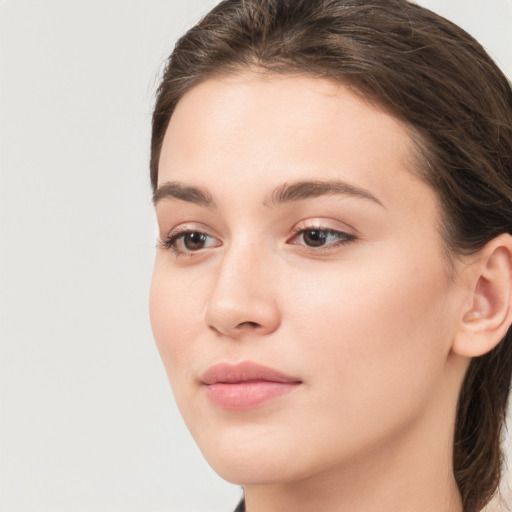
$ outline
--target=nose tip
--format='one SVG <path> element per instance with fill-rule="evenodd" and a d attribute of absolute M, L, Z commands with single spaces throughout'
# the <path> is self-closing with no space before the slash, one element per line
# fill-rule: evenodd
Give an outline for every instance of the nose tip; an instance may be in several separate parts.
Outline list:
<path fill-rule="evenodd" d="M 227 302 L 218 300 L 218 294 L 217 298 L 212 297 L 207 307 L 205 315 L 205 322 L 209 329 L 219 335 L 223 335 L 235 338 L 250 334 L 259 335 L 267 335 L 274 331 L 279 325 L 279 316 L 269 297 L 267 302 L 251 300 L 246 300 L 245 303 L 238 301 Z"/>

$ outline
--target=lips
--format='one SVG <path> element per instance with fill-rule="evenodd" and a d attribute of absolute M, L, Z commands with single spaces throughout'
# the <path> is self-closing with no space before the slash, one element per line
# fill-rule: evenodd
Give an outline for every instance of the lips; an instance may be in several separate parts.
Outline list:
<path fill-rule="evenodd" d="M 215 365 L 206 371 L 201 379 L 208 397 L 213 404 L 224 409 L 250 409 L 264 404 L 297 388 L 301 383 L 300 379 L 285 374 L 274 369 L 247 361 L 236 365 L 225 363 Z"/>

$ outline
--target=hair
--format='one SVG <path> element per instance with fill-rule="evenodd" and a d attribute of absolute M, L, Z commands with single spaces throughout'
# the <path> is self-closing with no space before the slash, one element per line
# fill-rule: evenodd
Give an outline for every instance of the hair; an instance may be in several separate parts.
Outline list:
<path fill-rule="evenodd" d="M 283 74 L 299 73 L 328 78 L 344 85 L 390 112 L 408 126 L 418 151 L 420 176 L 437 192 L 442 208 L 441 234 L 449 254 L 472 254 L 498 235 L 512 232 L 512 91 L 510 83 L 477 41 L 456 25 L 428 10 L 405 0 L 223 0 L 179 40 L 167 62 L 157 94 L 153 117 L 150 168 L 153 191 L 157 186 L 159 157 L 166 129 L 178 101 L 191 87 L 210 77 L 256 69 Z M 466 512 L 480 511 L 498 489 L 503 461 L 501 439 L 511 381 L 512 363 L 512 331 L 510 327 L 507 335 L 491 352 L 472 360 L 461 387 L 457 411 L 453 449 L 454 474 Z"/>

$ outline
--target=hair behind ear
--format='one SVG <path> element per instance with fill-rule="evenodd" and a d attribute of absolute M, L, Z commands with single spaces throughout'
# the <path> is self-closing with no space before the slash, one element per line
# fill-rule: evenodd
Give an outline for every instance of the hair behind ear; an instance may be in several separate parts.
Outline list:
<path fill-rule="evenodd" d="M 461 329 L 454 343 L 454 352 L 472 358 L 460 392 L 454 440 L 454 460 L 455 476 L 467 511 L 480 511 L 492 497 L 493 482 L 499 482 L 503 463 L 503 455 L 501 449 L 502 429 L 505 422 L 507 405 L 512 376 L 512 289 L 512 235 L 504 234 L 492 240 L 480 251 L 477 259 L 472 265 L 473 293 L 468 310 L 464 312 Z"/>
<path fill-rule="evenodd" d="M 495 483 L 500 481 L 504 457 L 501 449 L 502 431 L 505 420 L 512 375 L 512 365 L 503 363 L 512 361 L 512 329 L 511 327 L 505 337 L 492 351 L 472 359 L 463 383 L 459 397 L 455 428 L 454 449 L 453 455 L 456 481 L 459 487 L 466 511 L 477 511 L 482 509 L 492 497 Z"/>

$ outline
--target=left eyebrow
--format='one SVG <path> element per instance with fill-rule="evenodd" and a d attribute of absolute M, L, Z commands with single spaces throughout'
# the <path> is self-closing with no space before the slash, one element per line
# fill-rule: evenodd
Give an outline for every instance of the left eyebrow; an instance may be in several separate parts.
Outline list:
<path fill-rule="evenodd" d="M 328 181 L 301 181 L 290 184 L 286 183 L 276 188 L 264 202 L 265 206 L 272 207 L 284 203 L 318 197 L 326 195 L 341 195 L 354 197 L 371 201 L 383 207 L 383 203 L 366 189 L 355 186 L 340 180 L 330 180 Z"/>

